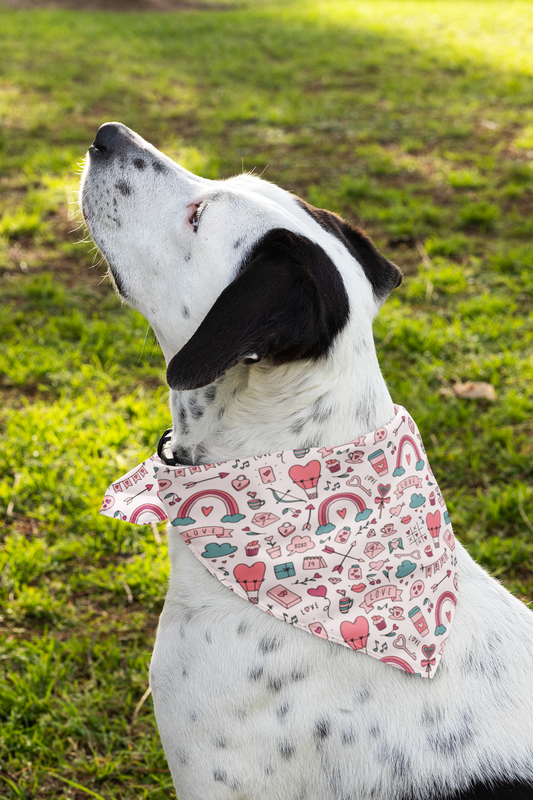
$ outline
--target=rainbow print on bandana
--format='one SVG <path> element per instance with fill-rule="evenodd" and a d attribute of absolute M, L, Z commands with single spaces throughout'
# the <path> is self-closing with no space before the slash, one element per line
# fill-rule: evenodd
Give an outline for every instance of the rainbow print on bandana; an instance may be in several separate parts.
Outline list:
<path fill-rule="evenodd" d="M 358 522 L 365 521 L 372 514 L 372 509 L 366 507 L 365 503 L 359 496 L 352 493 L 340 493 L 331 496 L 321 503 L 318 512 L 318 520 L 319 526 L 316 531 L 316 535 L 323 535 L 332 531 L 336 526 L 329 520 L 329 507 L 338 501 L 346 500 L 354 504 L 358 510 L 354 521 Z"/>
<path fill-rule="evenodd" d="M 143 524 L 143 522 L 150 522 L 150 519 L 142 520 L 141 517 L 145 514 L 155 514 L 159 522 L 167 519 L 167 513 L 158 506 L 151 504 L 144 504 L 135 509 L 135 510 L 131 515 L 129 522 L 137 524 Z"/>
<path fill-rule="evenodd" d="M 415 466 L 415 468 L 418 472 L 424 468 L 425 462 L 419 449 L 413 437 L 409 435 L 404 435 L 401 439 L 398 445 L 398 452 L 396 462 L 396 467 L 393 473 L 393 477 L 399 477 L 405 474 L 405 468 L 401 466 L 402 457 L 405 446 L 409 444 L 413 449 L 417 459 Z"/>
<path fill-rule="evenodd" d="M 454 608 L 457 604 L 457 598 L 454 592 L 448 591 L 444 591 L 439 597 L 435 605 L 435 622 L 436 626 L 435 631 L 435 635 L 442 635 L 447 631 L 447 627 L 443 624 L 442 617 L 442 605 L 448 600 L 453 604 Z"/>
<path fill-rule="evenodd" d="M 197 522 L 188 514 L 198 502 L 212 498 L 222 501 L 226 508 L 227 513 L 220 520 L 221 522 L 234 523 L 244 519 L 244 515 L 239 513 L 239 509 L 235 500 L 230 494 L 224 491 L 213 489 L 206 489 L 196 493 L 183 503 L 180 508 L 177 517 L 170 522 L 174 526 L 192 525 Z M 205 517 L 205 510 L 203 512 Z"/>
<path fill-rule="evenodd" d="M 383 663 L 392 665 L 398 667 L 404 671 L 414 675 L 415 673 L 414 668 L 403 659 L 396 656 L 387 656 L 380 659 Z"/>

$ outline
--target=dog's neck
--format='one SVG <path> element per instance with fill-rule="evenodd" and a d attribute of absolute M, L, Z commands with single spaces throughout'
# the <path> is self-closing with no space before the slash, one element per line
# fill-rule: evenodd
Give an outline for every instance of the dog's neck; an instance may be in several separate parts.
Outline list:
<path fill-rule="evenodd" d="M 172 451 L 182 463 L 210 463 L 303 447 L 328 446 L 344 443 L 385 424 L 394 416 L 393 403 L 381 373 L 371 334 L 357 340 L 342 336 L 328 357 L 315 362 L 301 361 L 275 367 L 267 361 L 248 366 L 240 363 L 208 387 L 196 390 L 171 392 L 171 406 L 173 421 Z"/>

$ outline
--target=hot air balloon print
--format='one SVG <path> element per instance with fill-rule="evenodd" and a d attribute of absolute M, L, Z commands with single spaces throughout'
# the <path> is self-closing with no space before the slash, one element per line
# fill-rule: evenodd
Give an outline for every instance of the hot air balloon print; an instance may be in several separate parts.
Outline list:
<path fill-rule="evenodd" d="M 428 512 L 426 518 L 426 522 L 430 533 L 433 539 L 433 542 L 435 549 L 439 548 L 439 535 L 441 527 L 441 513 L 438 509 L 436 512 Z"/>
<path fill-rule="evenodd" d="M 289 469 L 289 476 L 297 485 L 305 491 L 309 499 L 317 499 L 317 486 L 321 471 L 321 463 L 317 460 L 309 461 L 305 466 L 295 465 Z"/>
<path fill-rule="evenodd" d="M 258 562 L 250 566 L 243 564 L 236 565 L 233 572 L 237 581 L 247 594 L 249 602 L 253 604 L 258 604 L 258 597 L 259 589 L 263 581 L 266 567 L 264 562 Z"/>

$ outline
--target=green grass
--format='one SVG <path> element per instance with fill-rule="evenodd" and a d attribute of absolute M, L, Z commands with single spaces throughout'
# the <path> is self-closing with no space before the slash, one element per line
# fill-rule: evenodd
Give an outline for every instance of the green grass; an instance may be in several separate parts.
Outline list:
<path fill-rule="evenodd" d="M 533 394 L 533 109 L 533 19 L 529 2 L 470 0 L 375 0 L 371 3 L 342 0 L 249 1 L 228 10 L 162 14 L 127 14 L 0 10 L 0 277 L 3 295 L 0 310 L 0 504 L 2 547 L 0 554 L 0 655 L 3 677 L 0 683 L 0 796 L 8 798 L 171 798 L 170 778 L 159 744 L 149 697 L 133 717 L 146 688 L 149 658 L 168 573 L 164 533 L 97 517 L 100 499 L 109 482 L 153 451 L 159 432 L 169 424 L 163 359 L 143 318 L 120 304 L 102 279 L 89 242 L 79 243 L 72 194 L 77 184 L 76 167 L 101 122 L 118 118 L 195 172 L 215 178 L 254 168 L 271 180 L 362 225 L 406 273 L 404 284 L 388 301 L 374 326 L 380 361 L 395 401 L 406 405 L 418 421 L 459 537 L 475 557 L 522 599 L 533 599 Z M 456 380 L 489 380 L 497 390 L 496 403 L 460 400 L 443 393 Z"/>

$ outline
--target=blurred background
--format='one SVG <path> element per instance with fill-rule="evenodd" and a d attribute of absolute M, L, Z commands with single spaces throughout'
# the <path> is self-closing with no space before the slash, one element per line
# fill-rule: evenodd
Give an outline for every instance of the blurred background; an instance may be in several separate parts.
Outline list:
<path fill-rule="evenodd" d="M 97 516 L 101 498 L 110 481 L 152 453 L 160 433 L 170 424 L 163 358 L 146 321 L 115 297 L 75 206 L 80 165 L 100 123 L 122 121 L 188 169 L 213 179 L 251 170 L 318 205 L 336 211 L 365 229 L 405 274 L 404 284 L 388 299 L 374 326 L 379 358 L 394 400 L 408 407 L 420 427 L 457 534 L 473 556 L 525 601 L 533 599 L 532 387 L 533 367 L 533 16 L 530 2 L 473 0 L 239 0 L 223 2 L 156 0 L 0 0 L 0 661 L 0 797 L 5 798 L 162 799 L 174 796 L 157 734 L 148 689 L 148 663 L 168 577 L 164 527 L 130 526 Z"/>

